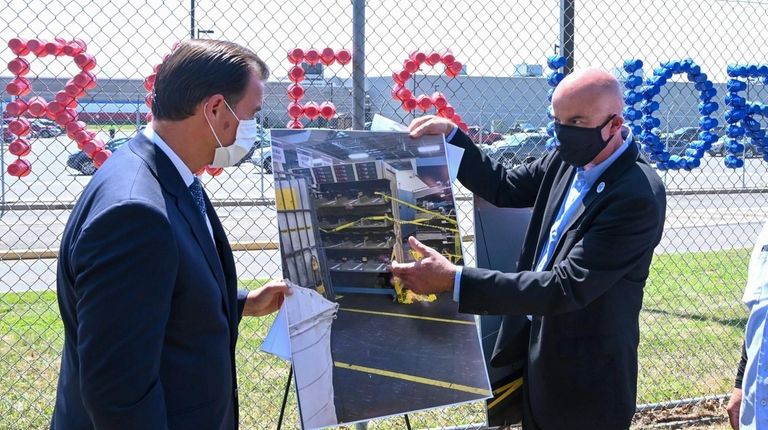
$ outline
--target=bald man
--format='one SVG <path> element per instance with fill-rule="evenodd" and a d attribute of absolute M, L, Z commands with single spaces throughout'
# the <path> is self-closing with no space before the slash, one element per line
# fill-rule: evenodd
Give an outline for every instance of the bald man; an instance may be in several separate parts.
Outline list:
<path fill-rule="evenodd" d="M 534 207 L 516 274 L 453 265 L 439 253 L 410 237 L 410 244 L 426 257 L 415 263 L 392 263 L 391 272 L 418 293 L 452 292 L 461 312 L 483 315 L 504 315 L 491 363 L 494 367 L 509 365 L 522 349 L 524 359 L 523 429 L 628 429 L 636 407 L 638 319 L 654 249 L 662 235 L 666 204 L 665 190 L 656 172 L 639 153 L 629 129 L 622 123 L 623 99 L 620 85 L 612 75 L 603 70 L 588 69 L 569 74 L 556 89 L 552 100 L 558 149 L 537 160 L 507 170 L 473 145 L 471 140 L 446 119 L 429 116 L 415 119 L 410 127 L 413 138 L 426 134 L 446 134 L 448 142 L 465 150 L 457 175 L 461 183 L 477 195 L 499 207 Z M 519 334 L 529 330 L 529 340 Z"/>

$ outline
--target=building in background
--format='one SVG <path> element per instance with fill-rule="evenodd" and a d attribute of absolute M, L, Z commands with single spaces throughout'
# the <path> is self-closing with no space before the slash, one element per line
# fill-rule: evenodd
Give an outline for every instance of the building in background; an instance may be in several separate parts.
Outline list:
<path fill-rule="evenodd" d="M 468 125 L 501 133 L 513 132 L 517 125 L 531 126 L 538 129 L 546 126 L 548 121 L 546 108 L 549 104 L 547 94 L 550 88 L 538 65 L 524 63 L 515 65 L 512 77 L 487 77 L 460 75 L 452 79 L 442 75 L 417 73 L 405 84 L 415 97 L 422 94 L 430 95 L 436 91 L 442 92 Z M 99 82 L 97 87 L 80 100 L 80 119 L 90 124 L 145 124 L 144 116 L 149 110 L 144 102 L 146 91 L 140 79 L 106 79 Z M 305 127 L 322 128 L 350 128 L 352 124 L 352 78 L 324 77 L 322 66 L 307 66 L 307 76 L 302 85 L 307 93 L 302 101 L 321 103 L 328 100 L 336 105 L 337 116 L 329 121 L 321 117 L 309 122 L 304 120 Z M 662 121 L 662 131 L 672 131 L 684 127 L 697 126 L 700 115 L 698 111 L 698 92 L 692 83 L 671 81 L 662 92 L 661 110 L 656 114 Z M 428 113 L 417 111 L 410 113 L 403 110 L 399 101 L 391 97 L 393 82 L 391 76 L 373 76 L 365 80 L 366 95 L 365 122 L 370 121 L 375 112 L 406 124 L 414 118 Z M 259 117 L 266 128 L 284 128 L 290 120 L 287 114 L 288 99 L 287 88 L 291 84 L 286 78 L 266 82 L 264 108 Z M 47 78 L 31 79 L 35 94 L 49 100 L 65 85 L 67 79 Z M 724 84 L 715 84 L 719 95 L 727 92 Z M 12 77 L 0 77 L 0 86 L 4 88 Z M 724 109 L 716 111 L 716 116 L 722 124 Z M 3 105 L 12 99 L 6 93 L 2 101 Z M 619 79 L 623 78 L 622 72 L 616 69 Z"/>

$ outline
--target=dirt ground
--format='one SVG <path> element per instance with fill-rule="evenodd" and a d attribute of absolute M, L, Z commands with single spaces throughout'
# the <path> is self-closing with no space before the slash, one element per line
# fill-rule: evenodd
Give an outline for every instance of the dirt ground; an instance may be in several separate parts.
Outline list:
<path fill-rule="evenodd" d="M 636 414 L 633 423 L 632 429 L 671 429 L 702 430 L 730 430 L 725 409 L 728 400 L 723 400 L 709 400 L 693 405 L 682 406 L 674 408 L 644 411 Z"/>

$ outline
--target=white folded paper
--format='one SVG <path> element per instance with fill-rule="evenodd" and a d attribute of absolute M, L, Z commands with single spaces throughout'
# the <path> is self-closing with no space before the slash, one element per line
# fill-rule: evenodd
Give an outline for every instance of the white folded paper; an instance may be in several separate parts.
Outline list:
<path fill-rule="evenodd" d="M 299 405 L 303 423 L 310 428 L 318 428 L 338 424 L 335 410 L 333 384 L 333 359 L 331 353 L 331 330 L 339 305 L 326 299 L 314 290 L 303 288 L 287 282 L 293 294 L 286 297 L 280 310 L 261 347 L 263 351 L 291 361 L 293 365 Z"/>

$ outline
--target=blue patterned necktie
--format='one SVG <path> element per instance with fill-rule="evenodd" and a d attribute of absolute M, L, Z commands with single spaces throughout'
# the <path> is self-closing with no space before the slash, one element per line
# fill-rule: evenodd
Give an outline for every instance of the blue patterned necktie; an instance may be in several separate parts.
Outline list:
<path fill-rule="evenodd" d="M 578 192 L 582 192 L 586 186 L 587 184 L 585 176 L 586 176 L 584 171 L 583 168 L 577 168 L 576 174 L 575 177 L 575 185 Z"/>
<path fill-rule="evenodd" d="M 203 194 L 204 193 L 202 185 L 199 178 L 195 177 L 192 183 L 189 187 L 190 192 L 200 212 L 205 219 L 206 216 L 206 209 Z"/>

